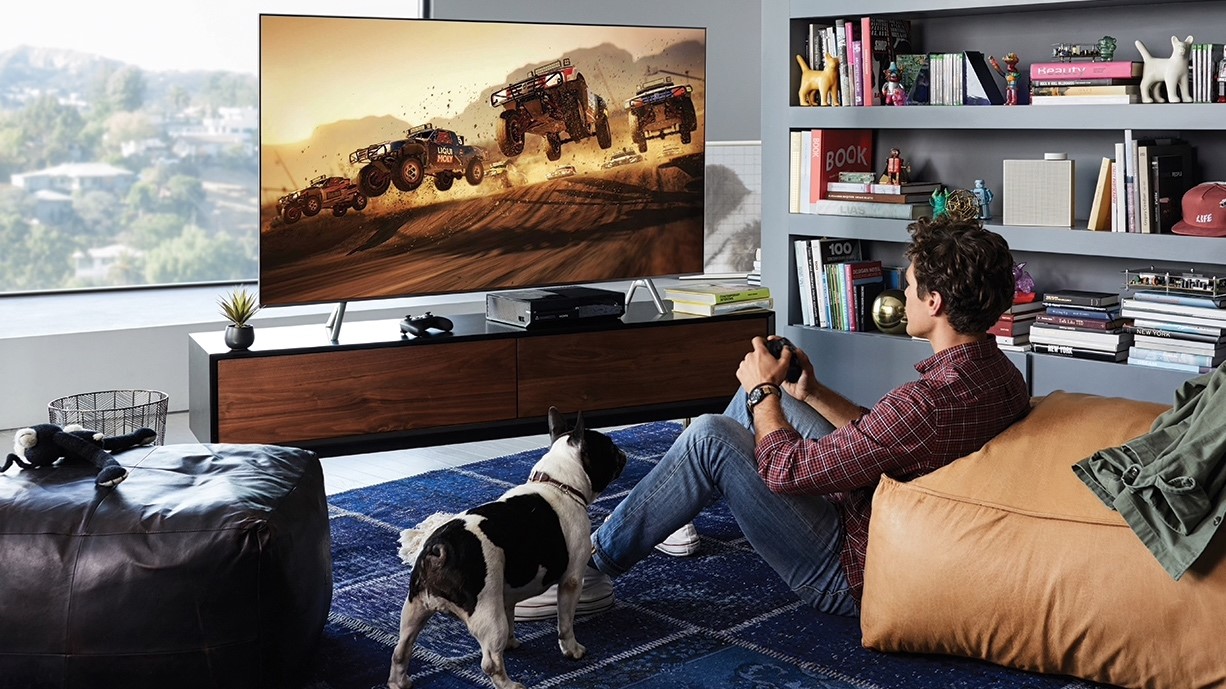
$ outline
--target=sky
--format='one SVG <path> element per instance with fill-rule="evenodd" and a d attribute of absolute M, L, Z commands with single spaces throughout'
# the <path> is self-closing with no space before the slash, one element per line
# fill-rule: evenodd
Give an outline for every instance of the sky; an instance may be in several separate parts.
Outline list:
<path fill-rule="evenodd" d="M 0 24 L 0 52 L 22 45 L 38 47 L 65 48 L 119 60 L 150 70 L 213 69 L 258 74 L 259 13 L 335 14 L 339 12 L 353 16 L 420 17 L 418 0 L 347 0 L 343 2 L 317 0 L 22 0 L 11 4 Z"/>

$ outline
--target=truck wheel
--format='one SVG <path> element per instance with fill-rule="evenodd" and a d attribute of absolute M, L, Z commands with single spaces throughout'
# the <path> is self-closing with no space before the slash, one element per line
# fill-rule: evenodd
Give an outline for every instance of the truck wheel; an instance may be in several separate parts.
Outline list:
<path fill-rule="evenodd" d="M 498 144 L 501 152 L 508 157 L 516 156 L 522 153 L 524 145 L 524 131 L 518 119 L 509 113 L 504 113 L 502 117 L 503 122 L 497 133 Z"/>
<path fill-rule="evenodd" d="M 564 119 L 565 127 L 571 141 L 579 141 L 585 138 L 589 135 L 585 123 L 581 104 L 576 96 L 573 94 L 567 97 L 563 105 Z"/>
<path fill-rule="evenodd" d="M 559 138 L 554 134 L 548 134 L 546 138 L 547 145 L 546 156 L 549 161 L 556 161 L 560 159 L 561 155 L 561 143 Z"/>
<path fill-rule="evenodd" d="M 341 217 L 345 215 L 348 209 L 348 206 L 334 206 L 332 210 L 335 217 Z"/>
<path fill-rule="evenodd" d="M 434 186 L 440 191 L 447 191 L 452 187 L 455 178 L 448 172 L 440 172 L 434 176 Z"/>
<path fill-rule="evenodd" d="M 318 214 L 322 207 L 320 199 L 315 196 L 311 196 L 306 199 L 305 205 L 302 210 L 303 214 L 307 217 L 312 217 Z"/>
<path fill-rule="evenodd" d="M 407 157 L 401 162 L 399 170 L 399 181 L 405 185 L 404 191 L 412 191 L 418 188 L 422 183 L 424 176 L 424 169 L 421 161 L 414 157 Z"/>
<path fill-rule="evenodd" d="M 366 196 L 361 194 L 356 194 L 352 200 L 352 206 L 355 210 L 360 211 L 364 210 L 368 203 L 368 200 Z"/>
<path fill-rule="evenodd" d="M 468 164 L 465 173 L 465 179 L 471 185 L 475 186 L 481 184 L 484 178 L 484 168 L 481 160 L 474 158 Z"/>
<path fill-rule="evenodd" d="M 692 132 L 689 130 L 683 128 L 680 133 L 680 139 L 682 144 L 690 144 L 692 140 Z"/>
<path fill-rule="evenodd" d="M 358 184 L 363 194 L 369 198 L 378 197 L 387 191 L 391 181 L 390 176 L 374 165 L 367 165 L 360 170 L 358 178 Z"/>
<path fill-rule="evenodd" d="M 597 117 L 596 130 L 596 136 L 598 144 L 601 149 L 607 149 L 611 147 L 612 143 L 612 138 L 610 125 L 607 112 L 602 110 Z"/>
<path fill-rule="evenodd" d="M 287 208 L 283 213 L 282 218 L 286 225 L 295 224 L 301 217 L 301 211 L 297 206 Z"/>
<path fill-rule="evenodd" d="M 648 148 L 647 142 L 645 137 L 640 137 L 637 143 L 638 145 L 638 150 L 641 154 L 647 152 Z"/>

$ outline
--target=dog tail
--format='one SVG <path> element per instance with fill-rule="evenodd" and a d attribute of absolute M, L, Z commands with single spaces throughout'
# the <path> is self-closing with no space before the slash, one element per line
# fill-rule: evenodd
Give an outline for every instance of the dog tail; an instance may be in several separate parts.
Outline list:
<path fill-rule="evenodd" d="M 801 55 L 795 55 L 796 59 L 798 63 L 801 67 L 803 72 L 812 71 L 810 67 L 803 58 Z"/>
<path fill-rule="evenodd" d="M 400 547 L 398 554 L 404 564 L 412 566 L 415 562 L 422 548 L 430 534 L 438 527 L 454 518 L 453 514 L 437 512 L 427 517 L 414 528 L 403 530 L 400 535 Z"/>
<path fill-rule="evenodd" d="M 1144 45 L 1140 40 L 1136 40 L 1135 44 L 1140 54 L 1144 61 L 1152 60 L 1152 56 Z"/>

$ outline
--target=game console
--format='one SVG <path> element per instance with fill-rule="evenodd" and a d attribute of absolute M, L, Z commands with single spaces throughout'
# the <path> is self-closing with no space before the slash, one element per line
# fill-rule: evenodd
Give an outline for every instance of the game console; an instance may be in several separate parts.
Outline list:
<path fill-rule="evenodd" d="M 526 328 L 574 323 L 579 321 L 619 319 L 625 312 L 625 298 L 622 292 L 577 286 L 520 290 L 488 293 L 486 297 L 486 318 L 491 321 Z"/>

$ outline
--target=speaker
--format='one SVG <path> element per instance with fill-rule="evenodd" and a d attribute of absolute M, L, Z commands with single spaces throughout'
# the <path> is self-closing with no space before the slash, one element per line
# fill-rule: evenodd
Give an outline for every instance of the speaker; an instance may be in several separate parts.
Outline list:
<path fill-rule="evenodd" d="M 1074 161 L 1068 160 L 1066 154 L 1046 154 L 1044 160 L 1003 160 L 1003 223 L 1007 225 L 1060 227 L 1071 228 L 1074 224 Z"/>

